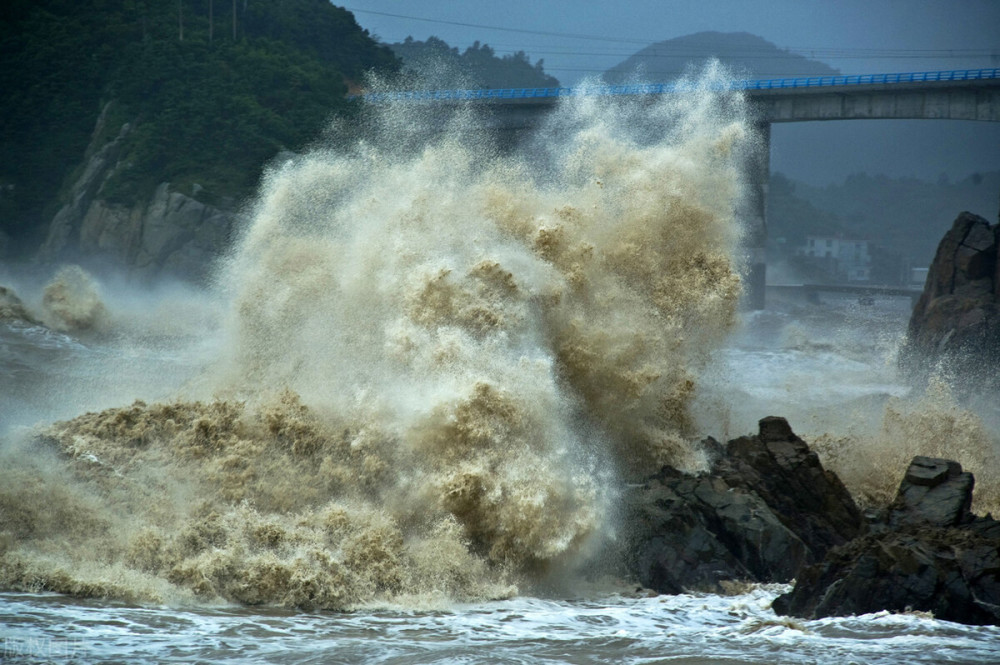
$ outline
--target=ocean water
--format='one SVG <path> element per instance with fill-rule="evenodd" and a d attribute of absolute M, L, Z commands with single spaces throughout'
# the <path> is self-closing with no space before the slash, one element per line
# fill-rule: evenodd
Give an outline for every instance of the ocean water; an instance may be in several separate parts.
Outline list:
<path fill-rule="evenodd" d="M 879 614 L 801 622 L 775 616 L 768 608 L 778 589 L 761 588 L 737 596 L 685 595 L 641 598 L 613 595 L 577 600 L 526 598 L 454 606 L 440 610 L 377 609 L 338 613 L 305 613 L 286 610 L 228 607 L 188 609 L 131 606 L 116 602 L 77 600 L 50 594 L 0 594 L 0 617 L 5 628 L 0 644 L 5 663 L 65 662 L 180 663 L 199 662 L 340 663 L 553 663 L 683 663 L 687 664 L 812 663 L 995 663 L 1000 645 L 1000 629 L 947 623 L 917 614 Z"/>
<path fill-rule="evenodd" d="M 776 616 L 769 603 L 789 586 L 763 585 L 735 589 L 733 595 L 689 594 L 662 597 L 639 592 L 624 580 L 606 577 L 599 583 L 582 579 L 558 592 L 529 589 L 505 599 L 458 602 L 437 594 L 362 604 L 339 612 L 220 602 L 157 603 L 75 595 L 42 592 L 0 592 L 0 652 L 4 663 L 119 663 L 220 662 L 325 663 L 866 663 L 993 663 L 1000 659 L 1000 628 L 953 624 L 922 613 L 886 613 L 811 621 Z M 743 414 L 731 408 L 728 429 L 753 432 L 751 420 L 768 404 L 768 413 L 792 413 L 793 426 L 831 429 L 830 410 L 843 415 L 845 407 L 877 420 L 891 400 L 907 400 L 910 389 L 895 379 L 893 334 L 898 335 L 905 321 L 900 311 L 850 307 L 821 311 L 771 311 L 749 314 L 706 372 L 705 382 L 724 375 L 726 389 L 742 395 Z M 111 351 L 40 327 L 12 324 L 0 326 L 5 368 L 13 373 L 32 370 L 38 384 L 59 382 L 67 365 L 84 375 L 87 363 L 106 363 Z M 205 351 L 166 359 L 162 338 L 149 353 L 164 375 L 182 383 Z M 141 391 L 142 371 L 129 377 L 118 369 L 122 382 Z M 821 349 L 803 349 L 803 332 L 812 342 Z"/>
<path fill-rule="evenodd" d="M 523 153 L 503 153 L 469 108 L 445 119 L 416 107 L 372 107 L 365 138 L 349 149 L 318 148 L 269 170 L 232 247 L 205 288 L 162 284 L 147 289 L 68 266 L 39 283 L 0 273 L 26 304 L 0 321 L 0 643 L 4 662 L 644 662 L 992 662 L 1000 655 L 998 629 L 959 626 L 914 613 L 802 622 L 776 617 L 768 606 L 781 587 L 738 587 L 732 595 L 648 596 L 625 579 L 616 546 L 630 528 L 618 518 L 620 489 L 667 463 L 693 471 L 706 466 L 701 437 L 729 438 L 755 432 L 760 417 L 784 415 L 864 505 L 888 500 L 913 454 L 957 457 L 978 479 L 974 510 L 1000 507 L 995 402 L 967 403 L 944 376 L 916 389 L 897 376 L 895 359 L 908 312 L 897 302 L 787 305 L 756 313 L 741 313 L 743 168 L 757 145 L 750 109 L 737 94 L 713 92 L 710 71 L 700 89 L 653 105 L 584 101 L 561 108 Z"/>

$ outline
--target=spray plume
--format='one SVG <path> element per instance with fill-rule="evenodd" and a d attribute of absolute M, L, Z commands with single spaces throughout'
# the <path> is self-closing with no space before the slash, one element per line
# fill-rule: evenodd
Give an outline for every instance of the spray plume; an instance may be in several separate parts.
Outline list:
<path fill-rule="evenodd" d="M 41 439 L 54 452 L 51 464 L 69 466 L 74 481 L 62 483 L 41 448 L 0 485 L 0 507 L 12 522 L 0 547 L 0 585 L 159 601 L 214 600 L 334 608 L 432 598 L 466 600 L 507 595 L 581 561 L 610 530 L 618 482 L 670 463 L 692 469 L 700 464 L 688 410 L 700 366 L 734 323 L 740 290 L 736 205 L 741 193 L 741 165 L 755 142 L 742 96 L 711 91 L 716 71 L 683 95 L 655 100 L 574 100 L 556 109 L 526 151 L 503 154 L 473 108 L 458 108 L 445 119 L 437 106 L 383 105 L 367 108 L 366 137 L 347 149 L 317 149 L 273 169 L 266 177 L 248 225 L 217 274 L 218 289 L 231 304 L 218 359 L 184 390 L 185 399 L 106 410 L 50 426 Z M 58 484 L 43 510 L 32 499 Z"/>

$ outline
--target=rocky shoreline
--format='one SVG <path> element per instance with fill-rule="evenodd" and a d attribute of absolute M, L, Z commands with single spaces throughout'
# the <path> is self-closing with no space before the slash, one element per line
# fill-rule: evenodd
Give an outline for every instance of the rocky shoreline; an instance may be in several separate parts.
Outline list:
<path fill-rule="evenodd" d="M 701 443 L 710 460 L 708 471 L 692 474 L 667 466 L 625 491 L 622 521 L 627 537 L 620 543 L 629 576 L 645 588 L 665 595 L 694 591 L 722 593 L 731 582 L 794 583 L 793 590 L 774 599 L 773 608 L 780 615 L 811 619 L 889 611 L 931 612 L 938 619 L 976 625 L 1000 625 L 1000 521 L 970 512 L 975 478 L 956 461 L 917 455 L 902 475 L 894 501 L 875 510 L 862 511 L 837 475 L 823 466 L 818 456 L 784 418 L 771 416 L 760 420 L 758 433 L 722 443 L 710 438 Z M 989 368 L 993 367 L 997 346 L 992 335 L 1000 278 L 1000 228 L 964 212 L 944 240 L 910 325 L 909 357 L 931 357 Z M 90 308 L 86 319 L 64 306 L 66 301 L 87 301 L 64 293 L 67 284 L 83 285 L 87 278 L 80 271 L 56 280 L 46 289 L 43 316 L 36 320 L 13 291 L 0 286 L 0 320 L 77 329 L 101 313 Z M 899 473 L 902 469 L 884 469 L 885 474 Z"/>
<path fill-rule="evenodd" d="M 894 503 L 882 510 L 863 515 L 837 476 L 823 468 L 816 455 L 782 417 L 761 419 L 758 435 L 732 440 L 724 447 L 710 440 L 719 455 L 708 472 L 692 476 L 666 466 L 630 495 L 627 521 L 637 526 L 628 548 L 630 570 L 640 584 L 662 594 L 690 590 L 719 592 L 725 582 L 796 582 L 792 591 L 773 601 L 776 613 L 809 619 L 884 611 L 931 611 L 936 618 L 963 623 L 1000 625 L 1000 524 L 991 517 L 970 514 L 974 478 L 955 461 L 923 457 L 914 458 L 902 480 Z"/>
<path fill-rule="evenodd" d="M 777 614 L 809 619 L 887 611 L 929 611 L 938 619 L 977 625 L 1000 625 L 1000 521 L 970 513 L 975 479 L 955 461 L 915 456 L 902 478 L 894 502 L 880 509 L 863 513 L 836 474 L 824 468 L 818 456 L 781 416 L 760 419 L 758 434 L 736 438 L 724 445 L 710 438 L 701 443 L 713 460 L 708 471 L 692 474 L 667 466 L 625 492 L 623 556 L 629 576 L 644 588 L 667 595 L 693 591 L 725 593 L 730 583 L 796 583 L 791 591 L 774 599 L 773 608 Z M 0 319 L 32 321 L 23 304 L 11 290 L 0 288 Z"/>

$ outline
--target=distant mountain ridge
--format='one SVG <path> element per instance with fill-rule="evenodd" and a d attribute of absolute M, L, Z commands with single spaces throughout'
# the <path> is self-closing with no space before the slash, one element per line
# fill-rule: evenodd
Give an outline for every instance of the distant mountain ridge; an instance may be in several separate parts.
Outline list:
<path fill-rule="evenodd" d="M 604 73 L 603 77 L 608 83 L 619 84 L 637 80 L 655 82 L 674 80 L 686 74 L 691 66 L 699 66 L 711 59 L 717 59 L 739 76 L 754 78 L 776 78 L 796 76 L 817 76 L 839 74 L 838 70 L 826 64 L 786 50 L 758 36 L 744 32 L 727 33 L 707 31 L 661 41 L 644 48 Z"/>

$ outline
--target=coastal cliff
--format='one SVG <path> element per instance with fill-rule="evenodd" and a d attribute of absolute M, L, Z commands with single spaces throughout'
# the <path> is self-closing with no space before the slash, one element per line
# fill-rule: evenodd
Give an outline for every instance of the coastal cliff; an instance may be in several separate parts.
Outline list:
<path fill-rule="evenodd" d="M 69 3 L 41 0 L 13 3 L 0 26 L 0 41 L 5 47 L 0 106 L 0 258 L 18 263 L 68 261 L 122 271 L 140 281 L 168 273 L 198 281 L 231 232 L 240 205 L 256 191 L 263 168 L 284 151 L 300 151 L 321 138 L 335 120 L 349 126 L 359 107 L 347 94 L 369 75 L 392 76 L 400 65 L 395 55 L 358 25 L 351 12 L 321 0 L 292 0 L 280 3 L 234 3 L 213 13 L 212 6 L 153 3 Z"/>
<path fill-rule="evenodd" d="M 47 262 L 84 257 L 91 261 L 105 261 L 124 269 L 133 277 L 145 279 L 168 275 L 197 280 L 203 278 L 208 267 L 226 245 L 237 218 L 236 203 L 227 197 L 217 206 L 198 201 L 197 195 L 205 191 L 196 184 L 185 194 L 167 182 L 160 183 L 149 196 L 142 196 L 129 203 L 114 202 L 105 196 L 106 187 L 117 174 L 128 166 L 122 159 L 123 146 L 132 128 L 131 123 L 124 123 L 115 131 L 108 132 L 110 102 L 99 117 L 79 175 L 72 183 L 65 201 L 53 218 L 38 257 Z M 114 138 L 101 140 L 109 134 Z"/>

